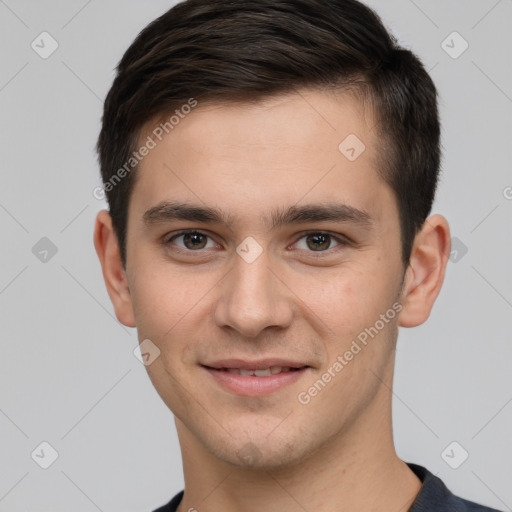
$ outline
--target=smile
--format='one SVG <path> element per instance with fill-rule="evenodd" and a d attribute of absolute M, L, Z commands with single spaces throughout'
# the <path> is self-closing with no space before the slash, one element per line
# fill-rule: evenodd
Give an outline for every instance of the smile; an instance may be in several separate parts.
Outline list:
<path fill-rule="evenodd" d="M 202 366 L 209 374 L 217 385 L 224 389 L 239 395 L 251 397 L 269 395 L 294 383 L 304 376 L 312 368 L 305 366 L 300 368 L 273 366 L 267 368 L 251 370 L 252 369 L 226 368 L 214 368 L 206 366 Z"/>
<path fill-rule="evenodd" d="M 215 369 L 221 371 L 225 371 L 231 374 L 246 376 L 253 376 L 262 377 L 299 370 L 299 368 L 283 367 L 278 366 L 275 366 L 264 369 L 257 369 L 251 370 L 236 368 L 227 368 Z"/>

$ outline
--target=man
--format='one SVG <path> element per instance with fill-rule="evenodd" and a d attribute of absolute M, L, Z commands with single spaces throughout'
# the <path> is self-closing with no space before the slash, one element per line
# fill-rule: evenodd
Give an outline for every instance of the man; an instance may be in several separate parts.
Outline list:
<path fill-rule="evenodd" d="M 435 87 L 416 55 L 399 47 L 374 12 L 355 0 L 213 0 L 192 0 L 180 3 L 145 28 L 126 52 L 106 101 L 98 148 L 102 176 L 110 210 L 98 213 L 94 238 L 106 285 L 120 323 L 137 328 L 150 379 L 174 416 L 183 458 L 185 489 L 158 511 L 257 511 L 479 511 L 492 510 L 455 496 L 424 467 L 400 460 L 394 449 L 391 416 L 391 394 L 398 327 L 414 327 L 426 321 L 443 282 L 450 246 L 449 223 L 440 215 L 429 215 L 436 190 L 440 161 L 440 132 Z"/>

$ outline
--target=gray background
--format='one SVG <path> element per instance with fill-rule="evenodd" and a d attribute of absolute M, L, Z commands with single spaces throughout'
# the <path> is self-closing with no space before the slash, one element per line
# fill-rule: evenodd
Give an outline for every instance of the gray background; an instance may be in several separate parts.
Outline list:
<path fill-rule="evenodd" d="M 1 148 L 0 229 L 2 244 L 0 255 L 0 511 L 148 511 L 165 502 L 183 487 L 181 459 L 172 415 L 155 392 L 143 366 L 132 353 L 137 344 L 136 330 L 123 327 L 115 318 L 92 243 L 94 215 L 106 205 L 93 197 L 92 190 L 101 184 L 94 148 L 100 125 L 102 102 L 111 84 L 115 66 L 139 30 L 174 4 L 168 1 L 0 0 L 0 110 Z M 503 510 L 512 510 L 512 380 L 510 371 L 512 300 L 512 187 L 512 93 L 511 46 L 512 4 L 511 0 L 393 1 L 371 3 L 401 42 L 421 56 L 440 90 L 445 169 L 434 209 L 448 218 L 456 241 L 444 286 L 427 324 L 414 329 L 402 329 L 399 337 L 394 405 L 394 426 L 397 451 L 404 460 L 425 465 L 458 494 Z M 44 60 L 30 46 L 46 30 L 60 45 L 53 54 Z M 34 462 L 50 455 L 39 444 L 45 440 L 59 453 L 56 461 L 46 470 Z M 457 470 L 449 467 L 461 461 L 461 446 L 470 456 Z M 49 247 L 45 236 L 58 248 L 56 254 L 42 252 Z M 456 30 L 470 47 L 455 59 L 463 44 Z M 445 449 L 455 440 L 458 444 L 453 452 Z"/>

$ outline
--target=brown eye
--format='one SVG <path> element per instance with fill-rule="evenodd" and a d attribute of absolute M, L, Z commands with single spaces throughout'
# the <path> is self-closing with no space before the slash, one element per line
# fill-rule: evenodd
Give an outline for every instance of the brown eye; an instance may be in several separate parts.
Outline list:
<path fill-rule="evenodd" d="M 331 243 L 330 235 L 320 233 L 308 235 L 306 239 L 307 241 L 308 247 L 315 251 L 320 250 L 325 250 L 329 248 Z"/>
<path fill-rule="evenodd" d="M 165 245 L 171 245 L 171 243 L 175 245 L 179 248 L 184 250 L 195 251 L 203 249 L 207 247 L 209 236 L 205 234 L 198 231 L 184 231 L 186 232 L 181 232 L 173 236 L 165 241 Z M 182 244 L 179 244 L 174 241 L 182 239 Z"/>
<path fill-rule="evenodd" d="M 341 245 L 346 245 L 342 238 L 332 235 L 328 233 L 318 232 L 313 232 L 303 236 L 296 244 L 300 250 L 301 249 L 306 250 L 310 252 L 325 252 L 330 249 L 335 247 Z M 335 245 L 333 246 L 333 241 L 335 241 Z M 302 247 L 299 246 L 302 244 Z"/>
<path fill-rule="evenodd" d="M 189 249 L 201 249 L 205 247 L 206 243 L 206 237 L 199 233 L 188 233 L 183 236 L 183 241 L 185 246 Z"/>

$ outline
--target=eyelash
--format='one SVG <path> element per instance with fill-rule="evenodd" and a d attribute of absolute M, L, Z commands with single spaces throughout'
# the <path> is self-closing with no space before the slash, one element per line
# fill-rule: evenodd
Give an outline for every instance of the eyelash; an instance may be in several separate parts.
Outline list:
<path fill-rule="evenodd" d="M 338 235 L 336 235 L 326 231 L 308 231 L 301 235 L 294 244 L 306 237 L 310 235 L 316 235 L 318 234 L 330 236 L 330 239 L 335 240 L 338 244 L 336 247 L 327 249 L 323 251 L 315 251 L 311 250 L 307 251 L 315 257 L 321 258 L 323 254 L 330 253 L 338 248 L 349 246 L 351 244 L 350 240 L 345 237 Z M 167 248 L 175 239 L 188 234 L 198 234 L 206 237 L 212 240 L 211 236 L 199 230 L 191 229 L 183 230 L 176 233 L 171 236 L 164 237 L 162 244 Z M 192 250 L 184 248 L 178 247 L 178 252 L 193 253 L 202 253 L 205 249 Z"/>

